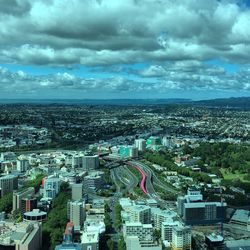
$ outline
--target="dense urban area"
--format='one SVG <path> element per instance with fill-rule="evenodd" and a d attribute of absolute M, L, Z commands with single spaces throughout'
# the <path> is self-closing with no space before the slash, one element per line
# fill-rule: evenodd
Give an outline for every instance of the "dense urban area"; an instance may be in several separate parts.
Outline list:
<path fill-rule="evenodd" d="M 93 105 L 89 104 L 0 104 L 0 249 L 36 250 L 40 249 L 71 250 L 95 250 L 102 249 L 115 250 L 154 250 L 227 249 L 231 250 L 250 249 L 250 112 L 248 108 L 217 107 L 213 105 L 193 105 L 188 103 L 184 104 Z"/>

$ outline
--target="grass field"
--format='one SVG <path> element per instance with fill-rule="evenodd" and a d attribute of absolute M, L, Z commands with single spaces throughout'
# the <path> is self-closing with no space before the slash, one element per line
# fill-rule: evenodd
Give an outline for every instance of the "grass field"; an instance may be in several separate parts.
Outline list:
<path fill-rule="evenodd" d="M 246 180 L 245 181 L 244 176 L 246 176 L 246 174 L 241 173 L 237 171 L 234 173 L 231 172 L 224 169 L 222 169 L 220 170 L 225 180 L 230 180 L 239 179 L 243 182 L 250 182 L 250 180 Z"/>

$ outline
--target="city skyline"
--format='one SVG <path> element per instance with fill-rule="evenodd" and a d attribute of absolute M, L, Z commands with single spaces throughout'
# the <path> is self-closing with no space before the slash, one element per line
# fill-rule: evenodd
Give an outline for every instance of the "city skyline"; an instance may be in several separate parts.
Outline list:
<path fill-rule="evenodd" d="M 0 98 L 59 99 L 67 98 L 72 99 L 107 99 L 186 98 L 195 100 L 246 96 L 250 96 L 250 67 L 249 63 L 250 55 L 250 7 L 248 1 L 224 0 L 199 1 L 190 0 L 184 1 L 135 0 L 121 1 L 108 0 L 84 1 L 76 0 L 66 1 L 46 0 L 48 1 L 13 0 L 9 1 L 0 1 L 0 86 L 1 90 Z"/>

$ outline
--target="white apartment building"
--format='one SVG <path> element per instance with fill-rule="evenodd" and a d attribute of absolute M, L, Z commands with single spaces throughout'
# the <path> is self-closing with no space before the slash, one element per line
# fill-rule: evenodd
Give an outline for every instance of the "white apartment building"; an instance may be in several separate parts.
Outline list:
<path fill-rule="evenodd" d="M 132 222 L 141 222 L 143 224 L 150 224 L 151 222 L 151 208 L 149 206 L 143 205 L 134 205 L 130 207 L 128 211 L 129 217 L 129 221 Z"/>
<path fill-rule="evenodd" d="M 191 250 L 191 228 L 187 226 L 174 226 L 172 232 L 172 249 L 175 250 Z"/>

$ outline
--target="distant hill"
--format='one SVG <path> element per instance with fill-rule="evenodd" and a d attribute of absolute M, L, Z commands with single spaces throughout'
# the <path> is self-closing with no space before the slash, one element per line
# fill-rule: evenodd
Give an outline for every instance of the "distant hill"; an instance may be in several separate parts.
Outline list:
<path fill-rule="evenodd" d="M 235 108 L 250 109 L 250 97 L 239 97 L 235 98 L 234 97 L 230 98 L 226 98 L 206 100 L 194 101 L 190 99 L 179 98 L 161 99 L 39 99 L 0 99 L 0 104 L 34 104 L 49 105 L 51 104 L 79 105 L 111 105 L 159 105 L 177 104 L 182 105 L 190 105 L 207 107 L 230 108 Z"/>
<path fill-rule="evenodd" d="M 170 99 L 39 99 L 4 99 L 0 99 L 0 103 L 5 104 L 69 104 L 67 105 L 74 104 L 79 104 L 100 105 L 147 105 L 168 104 L 178 104 L 189 103 L 193 100 L 188 99 L 174 98 Z"/>
<path fill-rule="evenodd" d="M 212 107 L 229 108 L 237 108 L 250 109 L 250 97 L 236 97 L 238 98 L 233 97 L 231 98 L 224 98 L 218 99 L 206 100 L 196 101 L 191 104 L 202 106 Z"/>

